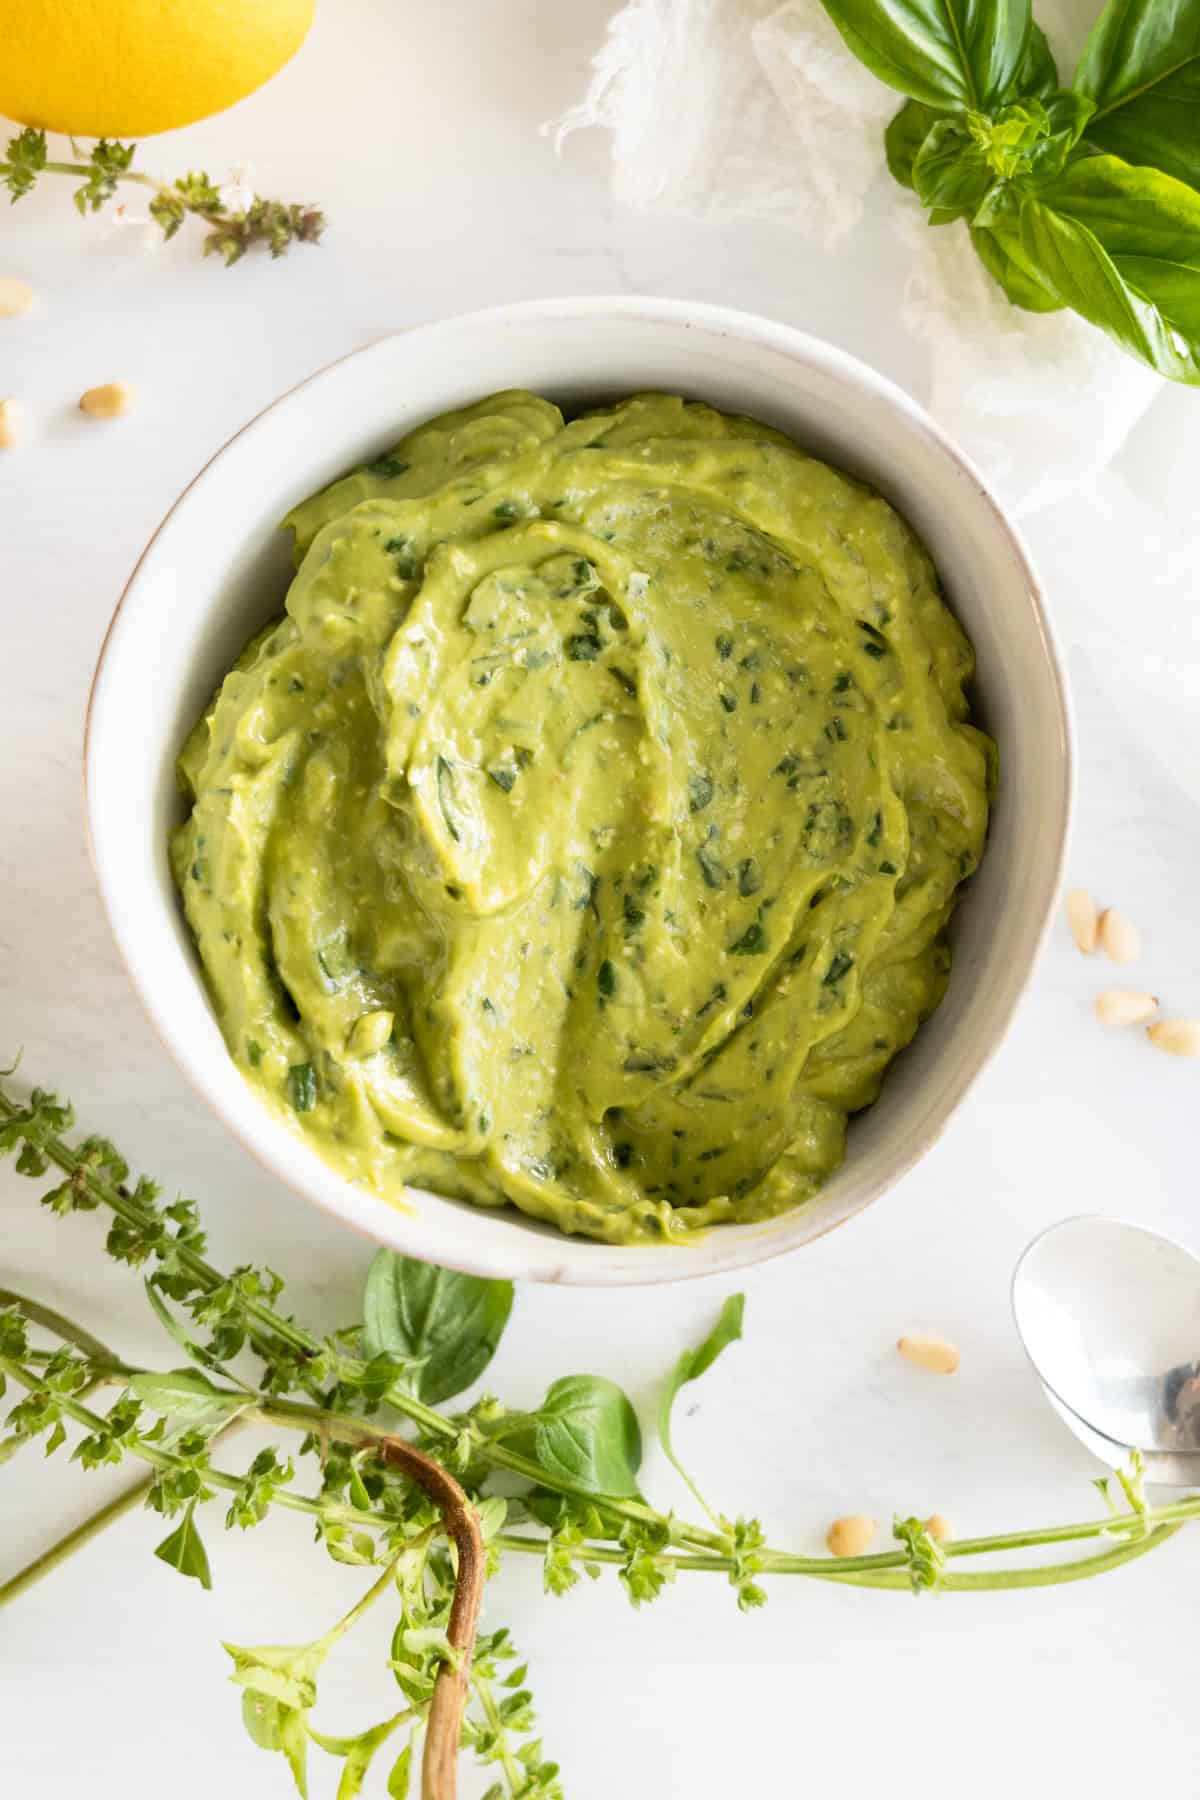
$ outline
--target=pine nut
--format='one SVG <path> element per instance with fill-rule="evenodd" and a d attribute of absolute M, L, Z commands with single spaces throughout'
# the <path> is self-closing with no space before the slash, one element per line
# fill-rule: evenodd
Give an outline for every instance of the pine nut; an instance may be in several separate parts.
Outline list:
<path fill-rule="evenodd" d="M 1099 914 L 1093 897 L 1086 890 L 1076 889 L 1069 892 L 1066 897 L 1066 908 L 1069 925 L 1077 947 L 1083 954 L 1090 955 L 1095 951 L 1097 943 Z"/>
<path fill-rule="evenodd" d="M 1156 996 L 1131 990 L 1114 988 L 1103 991 L 1095 1000 L 1095 1012 L 1100 1022 L 1108 1026 L 1122 1027 L 1143 1023 L 1152 1018 L 1159 1004 Z"/>
<path fill-rule="evenodd" d="M 14 276 L 0 276 L 0 317 L 10 317 L 19 315 L 28 310 L 33 303 L 34 295 L 33 289 L 24 281 Z"/>
<path fill-rule="evenodd" d="M 388 1010 L 379 1010 L 359 1016 L 350 1032 L 348 1046 L 351 1055 L 365 1057 L 375 1054 L 385 1046 L 391 1036 L 394 1026 L 394 1014 Z"/>
<path fill-rule="evenodd" d="M 876 1533 L 876 1521 L 868 1515 L 850 1515 L 836 1519 L 829 1528 L 826 1537 L 826 1545 L 832 1555 L 839 1558 L 856 1557 L 865 1553 Z"/>
<path fill-rule="evenodd" d="M 13 398 L 0 399 L 0 448 L 12 448 L 20 443 L 24 432 L 24 409 L 19 401 Z"/>
<path fill-rule="evenodd" d="M 1169 1019 L 1155 1022 L 1147 1027 L 1148 1038 L 1160 1049 L 1175 1056 L 1193 1058 L 1200 1057 L 1200 1020 L 1186 1019 Z"/>
<path fill-rule="evenodd" d="M 953 1374 L 959 1368 L 960 1354 L 957 1346 L 945 1339 L 932 1335 L 913 1334 L 900 1337 L 896 1346 L 900 1354 L 915 1365 L 928 1371 L 945 1375 Z"/>
<path fill-rule="evenodd" d="M 1139 931 L 1126 916 L 1113 909 L 1107 909 L 1101 913 L 1099 921 L 1099 943 L 1110 959 L 1118 963 L 1125 964 L 1135 961 L 1141 953 L 1141 940 Z"/>
<path fill-rule="evenodd" d="M 949 1540 L 953 1535 L 949 1521 L 942 1514 L 934 1514 L 925 1520 L 925 1530 L 935 1541 L 941 1543 Z"/>
<path fill-rule="evenodd" d="M 89 389 L 80 397 L 79 406 L 82 411 L 95 418 L 111 418 L 125 415 L 131 410 L 135 399 L 134 390 L 125 382 L 112 382 Z"/>

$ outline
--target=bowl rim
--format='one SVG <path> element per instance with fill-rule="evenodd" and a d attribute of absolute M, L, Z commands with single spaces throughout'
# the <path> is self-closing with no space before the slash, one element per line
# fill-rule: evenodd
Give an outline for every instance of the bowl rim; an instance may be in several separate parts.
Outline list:
<path fill-rule="evenodd" d="M 476 1276 L 594 1287 L 632 1287 L 726 1275 L 797 1250 L 857 1216 L 908 1175 L 940 1139 L 964 1100 L 1005 1041 L 1042 956 L 1061 895 L 1077 781 L 1074 711 L 1062 650 L 1025 537 L 970 457 L 919 402 L 868 362 L 800 328 L 742 309 L 669 297 L 601 294 L 535 298 L 435 318 L 377 335 L 325 363 L 263 405 L 206 458 L 163 515 L 130 570 L 101 641 L 85 707 L 81 772 L 85 838 L 92 871 L 119 958 L 149 1022 L 174 1063 L 235 1140 L 286 1189 L 376 1244 Z M 899 414 L 906 428 L 926 439 L 957 467 L 1006 540 L 1022 576 L 1051 681 L 1058 749 L 1055 808 L 1060 822 L 1042 919 L 1032 942 L 1023 974 L 942 1109 L 891 1165 L 839 1213 L 799 1236 L 786 1228 L 810 1212 L 803 1206 L 728 1240 L 722 1255 L 696 1255 L 689 1245 L 615 1246 L 543 1231 L 521 1214 L 513 1217 L 512 1248 L 476 1245 L 465 1232 L 452 1249 L 411 1210 L 394 1207 L 329 1168 L 331 1191 L 324 1195 L 285 1168 L 270 1146 L 232 1117 L 155 1001 L 152 987 L 119 922 L 115 888 L 106 877 L 93 804 L 96 722 L 128 601 L 159 538 L 213 466 L 268 415 L 339 368 L 399 338 L 439 336 L 538 319 L 559 321 L 595 318 L 707 331 L 762 346 L 844 381 Z M 627 1269 L 621 1259 L 633 1250 L 639 1260 Z M 720 1227 L 704 1236 L 719 1241 Z M 258 1102 L 264 1121 L 272 1115 Z"/>

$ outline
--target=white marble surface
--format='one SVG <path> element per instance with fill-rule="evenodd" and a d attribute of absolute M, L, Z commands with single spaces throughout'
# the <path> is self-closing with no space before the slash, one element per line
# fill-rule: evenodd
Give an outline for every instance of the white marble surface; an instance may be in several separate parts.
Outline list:
<path fill-rule="evenodd" d="M 0 328 L 0 392 L 21 394 L 32 418 L 30 444 L 0 463 L 0 1051 L 24 1045 L 24 1075 L 71 1093 L 85 1125 L 111 1130 L 139 1165 L 203 1198 L 219 1262 L 267 1257 L 289 1274 L 296 1310 L 329 1325 L 354 1315 L 365 1248 L 274 1186 L 222 1133 L 159 1050 L 118 966 L 92 885 L 81 835 L 78 759 L 86 686 L 108 614 L 141 545 L 182 484 L 243 420 L 302 375 L 379 333 L 448 312 L 522 296 L 606 290 L 690 294 L 796 321 L 862 355 L 921 393 L 924 355 L 898 328 L 889 299 L 904 278 L 900 246 L 881 233 L 820 259 L 765 224 L 707 227 L 613 210 L 602 139 L 575 139 L 561 164 L 536 128 L 578 94 L 607 0 L 446 0 L 434 10 L 327 0 L 310 46 L 282 80 L 228 117 L 144 147 L 146 165 L 255 163 L 269 190 L 325 203 L 334 225 L 324 248 L 224 272 L 187 240 L 145 255 L 127 233 L 81 226 L 53 186 L 1 216 L 0 265 L 38 288 L 37 312 Z M 944 1142 L 900 1189 L 847 1229 L 746 1279 L 748 1336 L 695 1391 L 678 1435 L 722 1506 L 764 1516 L 773 1540 L 816 1550 L 834 1513 L 942 1510 L 964 1534 L 1092 1515 L 1091 1466 L 1042 1405 L 1009 1323 L 1006 1286 L 1016 1254 L 1038 1227 L 1081 1207 L 1129 1215 L 1200 1244 L 1195 1195 L 1197 1070 L 1095 1026 L 1088 1005 L 1105 972 L 1080 960 L 1060 927 L 1012 1035 Z M 808 1789 L 902 1800 L 1110 1797 L 1174 1786 L 1194 1763 L 1198 1532 L 1113 1578 L 1041 1593 L 922 1600 L 778 1581 L 766 1612 L 742 1620 L 726 1587 L 697 1576 L 636 1615 L 609 1581 L 548 1603 L 532 1567 L 507 1568 L 487 1600 L 528 1652 L 548 1749 L 562 1761 L 569 1800 L 723 1799 Z M 0 1791 L 51 1800 L 287 1794 L 287 1774 L 244 1740 L 219 1641 L 303 1641 L 336 1616 L 358 1579 L 315 1553 L 293 1520 L 234 1538 L 209 1528 L 217 1588 L 207 1595 L 151 1559 L 158 1521 L 135 1515 L 4 1614 L 0 1637 Z M 1083 658 L 1075 667 L 1082 773 L 1072 869 L 1143 924 L 1146 980 L 1182 1010 L 1200 1010 L 1195 928 L 1200 842 L 1196 811 L 1103 698 Z M 523 1290 L 491 1380 L 514 1404 L 534 1401 L 548 1377 L 576 1368 L 609 1372 L 648 1405 L 658 1373 L 712 1317 L 723 1290 L 701 1284 L 631 1295 Z M 0 1278 L 85 1317 L 134 1356 L 160 1354 L 135 1280 L 100 1259 L 96 1221 L 53 1222 L 9 1168 L 0 1171 Z M 25 1453 L 1 1472 L 0 1576 L 94 1505 L 103 1481 Z M 368 1629 L 330 1668 L 322 1690 L 326 1729 L 356 1729 L 390 1707 L 383 1635 Z M 920 1376 L 892 1352 L 898 1332 L 926 1326 L 962 1344 L 963 1370 L 952 1382 Z M 115 377 L 139 383 L 145 403 L 128 421 L 97 426 L 72 411 L 82 388 Z M 1169 464 L 1176 398 L 1153 413 L 1124 458 L 1133 473 Z M 685 1497 L 653 1452 L 646 1480 L 665 1503 Z M 333 1794 L 330 1764 L 313 1792 Z"/>

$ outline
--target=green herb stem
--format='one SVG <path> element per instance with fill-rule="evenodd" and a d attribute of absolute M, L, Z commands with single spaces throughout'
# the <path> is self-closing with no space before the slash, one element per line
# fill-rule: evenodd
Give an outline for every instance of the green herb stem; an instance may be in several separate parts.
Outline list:
<path fill-rule="evenodd" d="M 220 254 L 227 266 L 239 260 L 252 246 L 262 245 L 277 259 L 294 243 L 318 243 L 325 227 L 324 217 L 316 207 L 283 203 L 253 193 L 241 209 L 231 209 L 207 173 L 192 171 L 170 183 L 131 167 L 138 145 L 100 137 L 88 152 L 81 152 L 73 137 L 70 142 L 77 159 L 86 155 L 86 160 L 53 160 L 47 154 L 47 131 L 38 127 L 25 127 L 0 147 L 0 186 L 15 202 L 30 193 L 44 174 L 77 180 L 72 199 L 80 215 L 97 212 L 116 195 L 122 184 L 135 184 L 151 193 L 147 222 L 160 230 L 165 240 L 174 237 L 189 216 L 209 225 L 203 249 Z"/>
<path fill-rule="evenodd" d="M 273 1495 L 273 1504 L 325 1520 L 363 1528 L 381 1529 L 401 1523 L 400 1519 L 383 1511 L 369 1511 L 280 1489 Z M 185 1460 L 135 1434 L 124 1444 L 128 1452 L 158 1470 L 166 1472 L 184 1470 L 189 1466 Z M 62 1414 L 93 1432 L 103 1431 L 105 1424 L 104 1418 L 71 1396 L 55 1395 Z M 36 1373 L 13 1359 L 0 1355 L 0 1371 L 16 1380 L 29 1391 L 37 1391 L 42 1385 Z M 243 1480 L 231 1472 L 205 1467 L 204 1480 L 215 1488 L 232 1493 L 241 1492 Z M 238 1424 L 251 1417 L 273 1417 L 274 1408 L 248 1412 L 230 1424 Z M 224 1433 L 214 1433 L 211 1442 Z"/>
<path fill-rule="evenodd" d="M 274 1399 L 257 1410 L 261 1419 L 306 1430 L 325 1431 L 344 1442 L 360 1445 L 376 1444 L 393 1434 L 356 1417 L 328 1413 L 303 1403 Z M 545 1489 L 594 1505 L 598 1497 L 591 1489 L 551 1472 L 538 1463 L 491 1440 L 481 1439 L 474 1448 L 480 1461 L 518 1475 Z M 603 1509 L 633 1523 L 660 1526 L 669 1523 L 670 1541 L 721 1550 L 725 1543 L 724 1535 L 681 1521 L 664 1519 L 664 1515 L 641 1502 L 603 1498 Z M 388 1389 L 385 1401 L 429 1433 L 450 1441 L 458 1441 L 460 1428 L 403 1390 Z"/>
<path fill-rule="evenodd" d="M 117 1355 L 97 1338 L 66 1316 L 20 1293 L 0 1286 L 0 1306 L 16 1305 L 30 1322 L 48 1330 L 65 1342 L 70 1343 L 96 1365 L 108 1365 L 115 1372 L 123 1368 Z M 0 1107 L 5 1102 L 0 1094 Z"/>
<path fill-rule="evenodd" d="M 153 1485 L 154 1477 L 147 1477 L 124 1490 L 66 1534 L 12 1577 L 0 1585 L 0 1608 L 15 1600 L 103 1531 L 138 1506 L 143 1504 Z"/>
<path fill-rule="evenodd" d="M 962 1574 L 949 1571 L 942 1577 L 941 1592 L 974 1592 L 1049 1586 L 1084 1579 L 1116 1568 L 1159 1546 L 1181 1529 L 1185 1520 L 1153 1525 L 1146 1534 L 1091 1557 L 1040 1566 Z M 782 1552 L 762 1551 L 762 1574 L 791 1575 L 882 1590 L 910 1591 L 911 1579 L 903 1553 L 885 1553 L 869 1558 L 841 1559 L 796 1557 Z M 660 1563 L 674 1571 L 705 1572 L 729 1576 L 735 1566 L 731 1557 L 679 1554 L 662 1555 Z M 544 1556 L 545 1540 L 500 1532 L 492 1541 L 503 1552 Z M 579 1561 L 622 1567 L 627 1553 L 618 1548 L 588 1542 L 579 1553 Z M 1026 1540 L 1035 1546 L 1040 1540 L 1026 1533 Z M 942 1546 L 948 1555 L 954 1553 L 955 1545 Z M 1199 1508 L 1186 1515 L 1189 1519 L 1200 1516 Z"/>
<path fill-rule="evenodd" d="M 118 1185 L 89 1166 L 56 1135 L 38 1133 L 37 1143 L 42 1153 L 64 1173 L 83 1182 L 90 1196 L 104 1203 L 120 1220 L 143 1231 L 153 1226 L 153 1217 Z M 543 1468 L 540 1464 L 496 1442 L 481 1438 L 476 1449 L 481 1462 L 524 1478 L 566 1497 L 591 1502 L 597 1497 L 586 1488 Z M 314 1358 L 324 1351 L 321 1342 L 259 1298 L 247 1295 L 241 1300 L 247 1317 L 258 1325 L 262 1334 L 273 1334 L 293 1350 Z M 386 1390 L 385 1402 L 430 1436 L 452 1444 L 460 1436 L 460 1427 L 396 1383 Z M 183 1245 L 175 1247 L 179 1264 L 209 1293 L 224 1285 L 224 1277 L 198 1253 Z M 720 1550 L 725 1540 L 718 1533 L 672 1520 L 669 1525 L 670 1541 Z M 632 1523 L 660 1525 L 663 1516 L 641 1503 L 628 1500 L 605 1501 L 606 1510 Z M 0 1090 L 0 1119 L 17 1119 L 21 1111 Z M 252 1341 L 261 1354 L 269 1354 L 269 1344 L 252 1334 Z"/>
<path fill-rule="evenodd" d="M 1145 1536 L 1116 1546 L 1092 1557 L 1059 1563 L 967 1574 L 945 1572 L 939 1585 L 943 1592 L 971 1592 L 1025 1589 L 1065 1584 L 1108 1572 L 1159 1546 L 1182 1528 L 1180 1522 L 1152 1528 Z M 907 1570 L 885 1570 L 871 1576 L 858 1574 L 835 1564 L 821 1569 L 821 1578 L 845 1584 L 903 1591 L 911 1589 L 911 1578 Z"/>
<path fill-rule="evenodd" d="M 42 166 L 42 172 L 88 179 L 92 174 L 92 167 L 84 163 L 48 160 Z M 130 169 L 111 176 L 112 181 L 136 183 L 163 192 L 169 191 L 168 184 L 161 182 L 147 173 Z"/>
<path fill-rule="evenodd" d="M 331 1649 L 374 1605 L 394 1582 L 397 1566 L 408 1549 L 407 1545 L 388 1561 L 379 1577 L 354 1605 L 319 1641 Z"/>
<path fill-rule="evenodd" d="M 496 1703 L 491 1683 L 472 1676 L 471 1686 L 477 1697 L 488 1724 L 495 1734 L 501 1766 L 511 1796 L 519 1796 L 524 1778 L 524 1771 L 512 1752 L 502 1717 Z"/>
<path fill-rule="evenodd" d="M 1014 1551 L 1116 1536 L 1130 1540 L 1096 1557 L 1034 1568 L 945 1575 L 946 1589 L 966 1591 L 1049 1585 L 1116 1567 L 1160 1543 L 1189 1521 L 1200 1519 L 1199 1497 L 1171 1505 L 1046 1528 L 949 1542 L 942 1547 L 947 1558 L 1010 1553 Z M 879 1588 L 905 1589 L 910 1584 L 906 1558 L 902 1551 L 832 1561 L 827 1557 L 806 1557 L 766 1547 L 759 1553 L 763 1574 L 793 1575 Z M 272 1396 L 249 1410 L 243 1417 L 359 1447 L 378 1447 L 395 1435 L 363 1419 Z M 395 1516 L 280 1490 L 273 1499 L 286 1509 L 359 1528 L 383 1529 L 399 1522 Z M 713 1541 L 707 1552 L 663 1554 L 661 1563 L 674 1569 L 731 1574 L 735 1559 L 724 1551 L 725 1538 L 679 1523 L 676 1542 L 687 1542 L 692 1536 Z M 169 1452 L 136 1438 L 128 1443 L 130 1451 L 159 1469 L 179 1469 L 187 1466 Z M 545 1556 L 546 1539 L 501 1533 L 493 1540 L 498 1550 Z M 625 1549 L 588 1541 L 578 1559 L 622 1567 L 628 1558 Z M 77 1400 L 63 1397 L 60 1402 L 66 1415 L 92 1430 L 103 1429 L 104 1419 Z M 35 1371 L 0 1356 L 0 1367 L 32 1391 L 40 1385 Z M 234 1493 L 242 1486 L 239 1476 L 209 1467 L 204 1476 L 214 1487 Z M 663 1526 L 665 1518 L 648 1506 L 630 1504 L 636 1522 Z M 98 1530 L 121 1513 L 102 1509 L 93 1527 Z M 545 1472 L 537 1464 L 528 1464 L 533 1479 L 545 1486 Z M 602 1501 L 605 1511 L 619 1511 L 623 1503 Z M 9 1585 L 0 1590 L 0 1603 L 9 1596 Z M 84 1525 L 80 1543 L 93 1533 Z M 140 1373 L 121 1367 L 123 1376 Z M 595 1504 L 595 1495 L 581 1496 Z"/>

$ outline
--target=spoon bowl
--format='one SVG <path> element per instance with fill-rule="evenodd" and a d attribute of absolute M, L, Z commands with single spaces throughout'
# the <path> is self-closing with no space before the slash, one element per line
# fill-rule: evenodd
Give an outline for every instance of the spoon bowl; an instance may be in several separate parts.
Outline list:
<path fill-rule="evenodd" d="M 1111 1465 L 1136 1448 L 1147 1458 L 1149 1479 L 1169 1484 L 1200 1484 L 1200 1257 L 1167 1237 L 1123 1221 L 1083 1215 L 1052 1226 L 1029 1245 L 1017 1265 L 1012 1284 L 1012 1311 L 1024 1348 L 1053 1405 L 1089 1449 Z"/>

